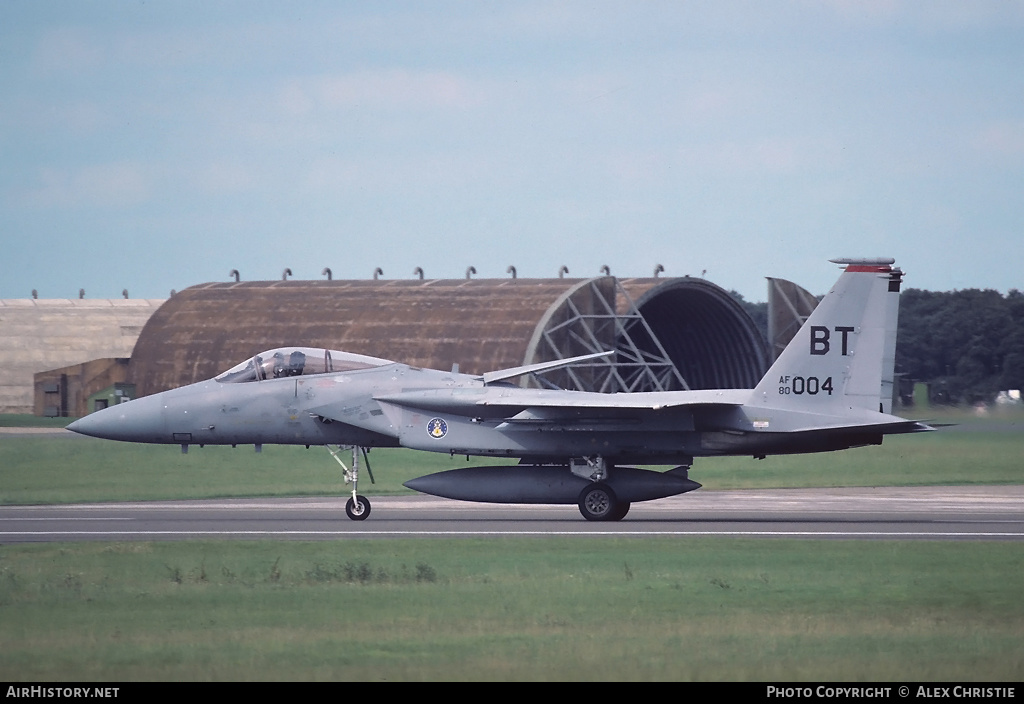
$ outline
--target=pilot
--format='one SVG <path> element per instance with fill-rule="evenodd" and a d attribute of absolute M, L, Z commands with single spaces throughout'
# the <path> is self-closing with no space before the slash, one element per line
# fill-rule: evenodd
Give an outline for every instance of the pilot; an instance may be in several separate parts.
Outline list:
<path fill-rule="evenodd" d="M 281 351 L 277 351 L 273 354 L 271 367 L 273 378 L 279 378 L 287 376 L 283 353 Z"/>
<path fill-rule="evenodd" d="M 302 375 L 305 365 L 306 355 L 302 352 L 298 350 L 294 350 L 289 357 L 288 376 L 298 376 Z"/>

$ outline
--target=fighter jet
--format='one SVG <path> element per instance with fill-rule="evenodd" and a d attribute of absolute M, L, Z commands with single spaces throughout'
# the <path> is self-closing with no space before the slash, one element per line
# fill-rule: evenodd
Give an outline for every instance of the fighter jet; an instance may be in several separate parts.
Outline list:
<path fill-rule="evenodd" d="M 404 485 L 423 493 L 479 502 L 576 504 L 586 520 L 622 520 L 632 503 L 681 494 L 701 487 L 687 475 L 695 457 L 738 455 L 754 456 L 831 451 L 881 443 L 885 434 L 929 431 L 931 426 L 891 415 L 899 289 L 903 273 L 887 259 L 833 259 L 844 268 L 837 281 L 755 388 L 621 393 L 603 393 L 520 387 L 509 382 L 516 377 L 611 355 L 612 351 L 475 375 L 420 368 L 384 359 L 324 349 L 289 347 L 259 353 L 212 379 L 107 408 L 71 423 L 68 429 L 87 435 L 124 441 L 189 445 L 292 444 L 326 446 L 343 467 L 352 488 L 346 511 L 353 520 L 366 519 L 371 503 L 358 492 L 359 458 L 368 448 L 399 447 L 458 455 L 519 459 L 519 464 L 459 468 L 410 480 Z M 352 449 L 351 468 L 338 457 L 343 446 Z M 631 465 L 675 466 L 662 472 Z"/>

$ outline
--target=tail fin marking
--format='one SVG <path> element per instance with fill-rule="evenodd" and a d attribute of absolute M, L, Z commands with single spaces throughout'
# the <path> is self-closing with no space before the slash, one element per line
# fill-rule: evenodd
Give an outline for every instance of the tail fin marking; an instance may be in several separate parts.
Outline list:
<path fill-rule="evenodd" d="M 767 406 L 834 413 L 847 409 L 864 409 L 890 413 L 893 387 L 899 285 L 903 272 L 891 266 L 893 259 L 839 259 L 831 261 L 846 266 L 837 282 L 816 308 L 755 389 L 753 401 Z"/>

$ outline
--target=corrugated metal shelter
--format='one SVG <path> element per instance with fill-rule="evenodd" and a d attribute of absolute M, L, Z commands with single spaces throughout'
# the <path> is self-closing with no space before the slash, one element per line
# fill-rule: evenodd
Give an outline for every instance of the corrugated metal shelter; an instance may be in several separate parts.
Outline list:
<path fill-rule="evenodd" d="M 673 388 L 753 387 L 767 367 L 767 344 L 745 312 L 723 289 L 700 279 L 619 279 L 608 276 L 588 279 L 338 280 L 207 283 L 191 287 L 174 295 L 150 317 L 133 351 L 129 378 L 142 396 L 211 377 L 254 354 L 274 347 L 296 345 L 334 349 L 392 359 L 416 366 L 446 369 L 457 363 L 462 372 L 479 373 L 603 349 L 618 349 L 620 361 L 630 357 L 629 347 L 635 341 L 656 359 L 662 349 L 686 379 Z M 593 376 L 586 376 L 573 387 L 618 390 L 624 387 L 597 387 Z M 656 340 L 669 340 L 663 349 Z"/>

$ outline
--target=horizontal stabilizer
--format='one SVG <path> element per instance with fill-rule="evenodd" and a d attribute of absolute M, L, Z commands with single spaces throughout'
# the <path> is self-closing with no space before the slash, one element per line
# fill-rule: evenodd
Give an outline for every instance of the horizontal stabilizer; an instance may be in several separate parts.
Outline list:
<path fill-rule="evenodd" d="M 869 424 L 854 426 L 850 426 L 850 431 L 864 431 L 864 430 L 881 432 L 885 434 L 901 434 L 933 431 L 936 427 L 916 421 L 907 420 L 893 422 L 881 423 L 873 425 Z"/>

